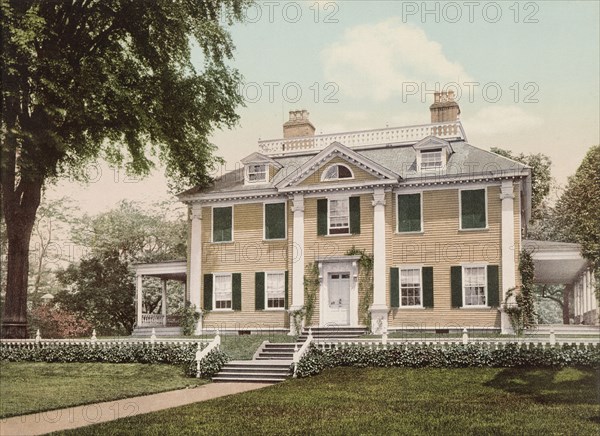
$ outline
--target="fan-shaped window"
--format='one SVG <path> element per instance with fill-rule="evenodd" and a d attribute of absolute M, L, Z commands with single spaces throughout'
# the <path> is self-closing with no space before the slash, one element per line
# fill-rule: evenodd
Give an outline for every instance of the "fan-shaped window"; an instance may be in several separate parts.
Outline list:
<path fill-rule="evenodd" d="M 347 166 L 340 164 L 336 164 L 329 167 L 323 174 L 322 180 L 329 180 L 348 179 L 352 179 L 353 175 L 352 171 Z"/>

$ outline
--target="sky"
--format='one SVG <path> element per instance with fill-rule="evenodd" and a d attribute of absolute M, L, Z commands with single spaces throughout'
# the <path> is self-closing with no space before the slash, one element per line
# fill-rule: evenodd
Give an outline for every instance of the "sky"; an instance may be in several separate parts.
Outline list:
<path fill-rule="evenodd" d="M 543 153 L 551 157 L 553 175 L 561 186 L 574 173 L 590 146 L 600 143 L 600 1 L 539 1 L 525 2 L 503 1 L 428 2 L 396 1 L 275 1 L 258 2 L 245 12 L 245 23 L 231 26 L 231 34 L 236 47 L 235 58 L 229 63 L 243 74 L 244 80 L 240 90 L 246 101 L 245 107 L 239 108 L 240 122 L 233 130 L 215 132 L 212 139 L 226 163 L 214 176 L 236 168 L 242 158 L 258 150 L 258 139 L 282 138 L 282 126 L 290 110 L 307 109 L 318 134 L 429 123 L 429 109 L 435 90 L 454 90 L 461 109 L 461 120 L 469 142 L 479 148 L 501 147 L 517 153 Z M 150 202 L 172 198 L 160 165 L 149 177 L 140 180 L 127 177 L 123 172 L 99 162 L 89 166 L 90 183 L 84 185 L 66 179 L 47 189 L 49 199 L 68 195 L 78 204 L 81 212 L 95 214 L 112 208 L 122 199 Z M 193 59 L 201 69 L 202 55 L 195 50 Z"/>

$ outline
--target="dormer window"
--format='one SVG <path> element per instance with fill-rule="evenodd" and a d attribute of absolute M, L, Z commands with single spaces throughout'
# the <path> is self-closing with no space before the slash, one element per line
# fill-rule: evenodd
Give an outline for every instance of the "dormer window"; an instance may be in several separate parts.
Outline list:
<path fill-rule="evenodd" d="M 347 166 L 340 164 L 336 164 L 329 167 L 323 174 L 322 181 L 328 180 L 351 179 L 353 178 L 353 174 L 351 170 Z"/>
<path fill-rule="evenodd" d="M 443 152 L 441 148 L 440 149 L 424 150 L 421 151 L 421 164 L 420 168 L 423 170 L 429 169 L 440 168 L 444 166 L 443 156 Z"/>
<path fill-rule="evenodd" d="M 246 179 L 248 183 L 259 183 L 267 181 L 267 164 L 251 164 L 246 166 Z"/>

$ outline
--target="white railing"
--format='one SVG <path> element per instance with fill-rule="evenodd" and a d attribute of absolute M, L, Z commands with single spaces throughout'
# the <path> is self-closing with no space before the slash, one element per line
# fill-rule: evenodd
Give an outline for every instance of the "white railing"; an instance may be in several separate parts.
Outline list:
<path fill-rule="evenodd" d="M 419 345 L 440 347 L 443 348 L 452 345 L 463 344 L 461 345 L 474 344 L 483 345 L 493 349 L 499 349 L 504 347 L 508 344 L 518 344 L 519 346 L 548 348 L 557 346 L 568 345 L 586 348 L 591 347 L 600 347 L 600 344 L 597 338 L 581 338 L 577 340 L 566 338 L 557 339 L 553 329 L 547 338 L 514 337 L 484 338 L 470 338 L 468 334 L 467 329 L 463 329 L 462 337 L 458 338 L 436 338 L 432 339 L 406 338 L 389 338 L 385 331 L 381 338 L 349 340 L 323 340 L 317 339 L 313 341 L 314 345 L 318 348 L 329 349 L 342 349 L 352 347 L 363 347 L 373 349 L 386 349 L 390 347 L 401 345 Z"/>
<path fill-rule="evenodd" d="M 196 363 L 196 371 L 197 369 L 196 377 L 199 378 L 201 377 L 201 361 L 211 352 L 216 349 L 218 350 L 220 346 L 221 342 L 219 331 L 217 330 L 214 338 L 205 348 L 201 348 L 200 343 L 198 346 L 198 350 L 195 357 Z"/>
<path fill-rule="evenodd" d="M 430 135 L 446 139 L 457 138 L 466 140 L 466 136 L 460 121 L 451 122 L 378 129 L 348 132 L 301 137 L 258 141 L 261 152 L 268 155 L 279 154 L 311 150 L 322 150 L 334 142 L 339 142 L 348 147 L 370 146 L 399 143 L 416 142 Z"/>
<path fill-rule="evenodd" d="M 164 315 L 160 314 L 142 314 L 141 325 L 139 326 L 161 326 L 166 325 L 166 318 Z"/>
<path fill-rule="evenodd" d="M 297 366 L 302 358 L 308 351 L 313 340 L 312 329 L 309 328 L 308 336 L 306 340 L 298 350 L 297 344 L 296 344 L 293 356 L 293 377 L 296 377 L 297 371 Z"/>

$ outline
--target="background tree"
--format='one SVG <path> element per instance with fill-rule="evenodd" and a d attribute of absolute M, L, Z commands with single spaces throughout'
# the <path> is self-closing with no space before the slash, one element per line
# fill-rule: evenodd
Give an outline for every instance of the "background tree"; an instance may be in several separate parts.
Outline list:
<path fill-rule="evenodd" d="M 234 48 L 226 27 L 243 16 L 247 0 L 155 0 L 148 2 L 133 0 L 5 0 L 0 3 L 2 47 L 0 65 L 2 73 L 0 178 L 2 211 L 6 224 L 8 251 L 6 297 L 2 325 L 2 336 L 17 338 L 27 336 L 26 319 L 29 245 L 43 188 L 58 177 L 68 174 L 83 179 L 85 164 L 99 157 L 115 164 L 123 165 L 132 173 L 144 175 L 154 166 L 149 156 L 157 156 L 165 165 L 173 187 L 204 185 L 210 181 L 209 173 L 217 162 L 209 138 L 214 129 L 233 126 L 239 120 L 234 110 L 243 101 L 237 89 L 241 78 L 237 71 L 226 64 Z M 191 49 L 194 44 L 204 53 L 202 69 L 198 70 L 191 62 Z"/>

